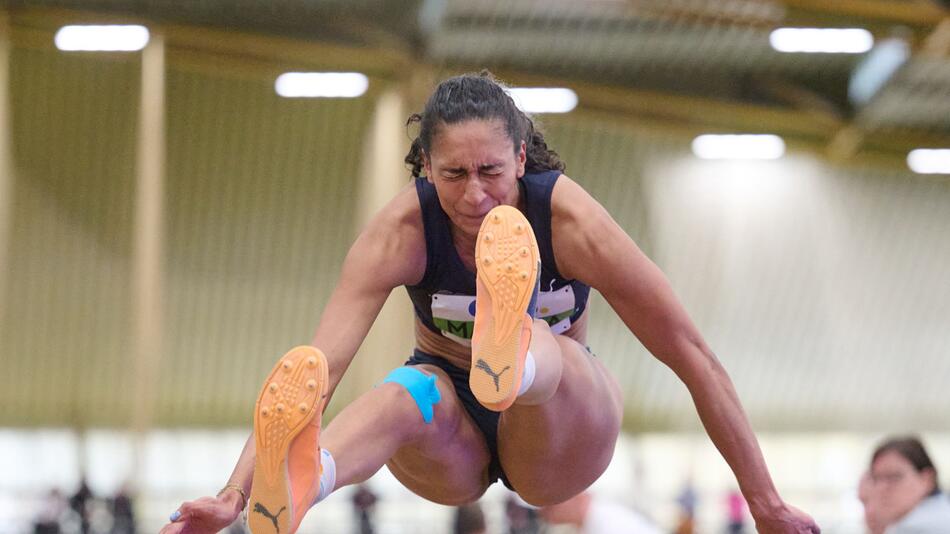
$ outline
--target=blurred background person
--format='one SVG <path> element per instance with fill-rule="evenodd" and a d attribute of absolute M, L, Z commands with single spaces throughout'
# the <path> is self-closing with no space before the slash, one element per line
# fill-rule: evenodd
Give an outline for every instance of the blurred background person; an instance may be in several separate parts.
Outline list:
<path fill-rule="evenodd" d="M 950 532 L 950 499 L 940 490 L 936 467 L 919 438 L 913 436 L 888 438 L 875 449 L 871 459 L 869 475 L 865 476 L 859 489 L 859 495 L 865 507 L 865 517 L 869 531 L 873 534 L 945 534 Z"/>
<path fill-rule="evenodd" d="M 539 512 L 544 522 L 551 525 L 570 525 L 576 528 L 581 534 L 658 534 L 662 532 L 648 520 L 628 507 L 593 496 L 590 492 L 585 491 L 562 503 L 541 508 Z"/>
<path fill-rule="evenodd" d="M 75 513 L 79 520 L 81 534 L 89 534 L 91 525 L 90 520 L 90 505 L 94 499 L 94 496 L 86 481 L 85 477 L 82 477 L 76 492 L 69 498 L 69 505 Z"/>
<path fill-rule="evenodd" d="M 136 526 L 134 510 L 134 506 L 128 485 L 127 484 L 122 486 L 111 500 L 110 505 L 113 521 L 111 530 L 111 534 L 135 534 L 136 530 Z"/>
<path fill-rule="evenodd" d="M 33 529 L 34 534 L 58 534 L 62 531 L 61 524 L 61 520 L 67 506 L 66 500 L 60 491 L 54 488 L 46 495 L 38 514 L 34 522 Z"/>
<path fill-rule="evenodd" d="M 745 519 L 746 503 L 739 490 L 733 489 L 726 495 L 727 526 L 726 531 L 730 534 L 742 534 L 745 530 Z"/>
<path fill-rule="evenodd" d="M 511 493 L 508 497 L 505 503 L 505 511 L 508 527 L 507 534 L 538 534 L 540 531 L 540 524 L 537 509 L 527 504 L 516 493 Z"/>
<path fill-rule="evenodd" d="M 452 533 L 456 534 L 486 534 L 487 530 L 485 517 L 481 507 L 477 502 L 457 507 L 454 516 Z"/>
<path fill-rule="evenodd" d="M 375 493 L 365 484 L 359 484 L 352 496 L 353 507 L 357 517 L 359 534 L 372 534 L 375 532 L 374 523 L 372 519 L 372 511 L 378 499 Z"/>
<path fill-rule="evenodd" d="M 695 527 L 695 513 L 698 500 L 697 494 L 691 477 L 686 481 L 682 490 L 676 499 L 679 506 L 680 515 L 675 532 L 675 534 L 693 534 Z"/>

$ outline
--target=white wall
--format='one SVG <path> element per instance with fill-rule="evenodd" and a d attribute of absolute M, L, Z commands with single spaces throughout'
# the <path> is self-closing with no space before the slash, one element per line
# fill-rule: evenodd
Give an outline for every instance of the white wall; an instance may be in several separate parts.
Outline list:
<path fill-rule="evenodd" d="M 150 433 L 143 441 L 144 461 L 133 477 L 134 442 L 129 434 L 111 431 L 89 431 L 82 438 L 72 431 L 57 429 L 20 431 L 7 429 L 0 434 L 0 534 L 27 533 L 47 491 L 56 487 L 68 495 L 78 486 L 80 466 L 84 467 L 92 491 L 99 496 L 110 496 L 129 480 L 139 484 L 142 493 L 136 504 L 141 529 L 146 532 L 156 532 L 181 501 L 215 493 L 225 482 L 248 434 L 244 431 L 163 430 Z M 699 496 L 698 519 L 699 532 L 719 533 L 725 518 L 725 493 L 736 486 L 730 471 L 704 434 L 652 434 L 640 436 L 622 435 L 610 468 L 591 488 L 595 496 L 628 505 L 656 521 L 661 527 L 672 528 L 679 514 L 675 499 L 690 478 Z M 856 498 L 856 484 L 880 435 L 859 434 L 765 435 L 759 438 L 777 486 L 787 500 L 813 514 L 827 533 L 860 534 L 861 507 Z M 452 508 L 429 503 L 406 490 L 384 469 L 370 480 L 369 485 L 380 498 L 376 513 L 380 533 L 448 532 Z M 350 534 L 354 522 L 349 499 L 352 488 L 342 489 L 311 511 L 301 527 L 301 533 Z M 482 500 L 492 532 L 502 532 L 504 502 L 509 492 L 496 483 Z M 950 463 L 950 434 L 928 434 L 923 436 L 946 484 Z"/>

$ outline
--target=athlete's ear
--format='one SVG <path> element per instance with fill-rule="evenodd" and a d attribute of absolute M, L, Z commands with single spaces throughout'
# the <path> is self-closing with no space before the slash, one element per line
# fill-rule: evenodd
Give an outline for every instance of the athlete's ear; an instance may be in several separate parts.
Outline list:
<path fill-rule="evenodd" d="M 431 166 L 431 162 L 428 156 L 424 150 L 422 150 L 422 156 L 425 175 L 426 178 L 429 183 L 433 183 L 432 173 Z"/>
<path fill-rule="evenodd" d="M 525 174 L 526 158 L 526 143 L 523 141 L 521 141 L 518 153 L 516 157 L 517 163 L 516 177 L 521 178 Z"/>

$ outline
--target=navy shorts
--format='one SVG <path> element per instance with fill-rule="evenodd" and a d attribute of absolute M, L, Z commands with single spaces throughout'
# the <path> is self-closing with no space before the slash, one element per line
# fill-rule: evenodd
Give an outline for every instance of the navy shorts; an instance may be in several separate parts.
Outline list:
<path fill-rule="evenodd" d="M 506 487 L 514 491 L 501 466 L 498 453 L 497 438 L 500 413 L 489 410 L 479 403 L 472 392 L 469 385 L 469 372 L 452 364 L 442 357 L 431 355 L 415 349 L 413 354 L 404 364 L 410 366 L 424 364 L 434 365 L 444 371 L 452 381 L 458 398 L 469 415 L 483 434 L 490 453 L 489 482 L 491 484 L 500 479 Z"/>

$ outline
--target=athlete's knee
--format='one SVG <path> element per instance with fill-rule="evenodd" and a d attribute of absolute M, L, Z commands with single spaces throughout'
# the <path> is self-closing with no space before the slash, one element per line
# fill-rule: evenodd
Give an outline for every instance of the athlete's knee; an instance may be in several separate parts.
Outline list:
<path fill-rule="evenodd" d="M 383 384 L 392 384 L 395 393 L 403 396 L 408 395 L 415 407 L 415 417 L 421 416 L 423 424 L 431 424 L 434 418 L 435 406 L 443 399 L 437 385 L 437 376 L 433 374 L 427 374 L 416 368 L 407 366 L 395 369 L 388 374 L 383 381 Z"/>
<path fill-rule="evenodd" d="M 547 334 L 554 335 L 552 331 L 548 322 L 543 319 L 535 318 L 532 325 L 532 335 L 541 334 Z"/>
<path fill-rule="evenodd" d="M 550 325 L 544 319 L 534 319 L 532 329 L 531 349 L 536 352 L 539 351 L 559 351 L 557 338 L 561 336 L 555 334 L 551 329 Z"/>
<path fill-rule="evenodd" d="M 377 402 L 390 406 L 401 406 L 396 412 L 398 419 L 397 425 L 402 431 L 407 442 L 416 443 L 442 443 L 456 440 L 464 418 L 464 410 L 455 396 L 455 392 L 450 379 L 440 371 L 415 367 L 404 367 L 394 371 L 396 376 L 391 373 L 376 390 L 384 390 L 384 397 Z"/>

